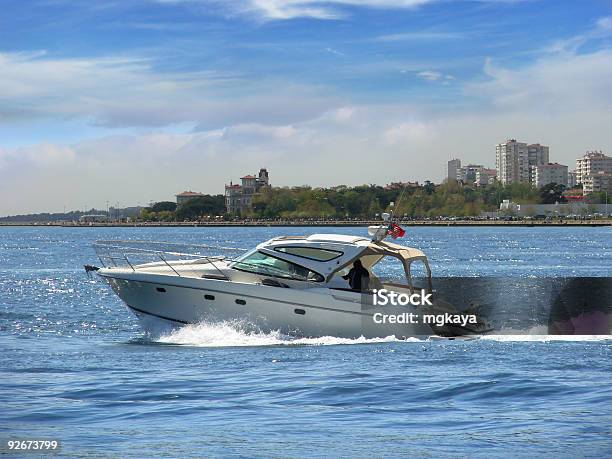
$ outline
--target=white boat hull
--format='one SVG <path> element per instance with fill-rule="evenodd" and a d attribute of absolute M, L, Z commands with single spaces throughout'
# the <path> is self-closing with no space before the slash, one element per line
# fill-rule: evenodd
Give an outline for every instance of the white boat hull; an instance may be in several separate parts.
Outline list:
<path fill-rule="evenodd" d="M 389 307 L 377 308 L 363 300 L 361 293 L 324 288 L 296 289 L 191 277 L 171 277 L 137 272 L 101 273 L 116 293 L 139 319 L 146 332 L 159 333 L 159 327 L 179 327 L 187 324 L 229 322 L 237 322 L 262 332 L 279 331 L 284 334 L 302 337 L 316 337 L 329 336 L 352 338 L 363 336 L 367 338 L 395 336 L 400 338 L 429 336 L 437 333 L 427 324 L 379 324 L 374 321 L 374 314 L 381 311 L 387 314 L 408 312 L 410 308 L 404 307 L 394 310 Z M 411 312 L 418 312 L 415 307 Z"/>

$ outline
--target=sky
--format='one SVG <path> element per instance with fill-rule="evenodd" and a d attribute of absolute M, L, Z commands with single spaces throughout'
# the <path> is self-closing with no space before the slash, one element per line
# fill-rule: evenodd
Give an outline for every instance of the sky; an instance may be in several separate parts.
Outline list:
<path fill-rule="evenodd" d="M 612 153 L 612 1 L 480 0 L 169 0 L 0 0 L 0 216 L 38 212 L 53 212 L 136 205 L 175 199 L 174 194 L 186 190 L 223 194 L 225 184 L 267 166 L 273 186 L 386 184 L 395 181 L 443 181 L 449 158 L 494 167 L 496 144 L 510 138 L 549 145 L 551 160 L 574 167 L 576 157 L 591 149 Z"/>

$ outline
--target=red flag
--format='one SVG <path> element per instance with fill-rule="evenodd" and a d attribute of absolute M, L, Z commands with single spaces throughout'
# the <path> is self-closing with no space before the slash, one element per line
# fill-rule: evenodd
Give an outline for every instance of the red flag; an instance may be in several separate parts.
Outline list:
<path fill-rule="evenodd" d="M 387 234 L 392 236 L 393 239 L 400 238 L 404 236 L 405 234 L 405 230 L 401 227 L 398 225 L 394 223 L 392 223 L 389 227 L 387 233 Z"/>

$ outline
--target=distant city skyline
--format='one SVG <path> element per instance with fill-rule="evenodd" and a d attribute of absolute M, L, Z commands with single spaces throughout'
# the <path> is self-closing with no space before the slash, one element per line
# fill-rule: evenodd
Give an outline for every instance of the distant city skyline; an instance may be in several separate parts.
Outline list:
<path fill-rule="evenodd" d="M 486 186 L 496 182 L 505 185 L 516 183 L 529 184 L 537 189 L 551 184 L 561 185 L 567 189 L 582 186 L 582 196 L 587 196 L 594 192 L 612 193 L 612 157 L 605 154 L 601 151 L 588 151 L 576 158 L 574 171 L 567 164 L 561 164 L 551 158 L 549 146 L 538 143 L 531 144 L 515 139 L 509 139 L 496 145 L 495 160 L 495 169 L 488 168 L 481 164 L 467 163 L 462 165 L 462 158 L 454 158 L 447 161 L 446 166 L 446 180 L 481 186 Z M 575 191 L 569 193 L 576 197 Z"/>
<path fill-rule="evenodd" d="M 106 208 L 107 204 L 134 205 L 166 200 L 184 189 L 222 195 L 225 184 L 247 171 L 274 170 L 274 186 L 307 184 L 321 186 L 445 179 L 447 159 L 461 158 L 466 162 L 492 167 L 496 145 L 508 138 L 527 139 L 549 146 L 556 162 L 574 167 L 576 158 L 591 150 L 612 154 L 612 4 L 606 1 L 394 0 L 231 0 L 135 0 L 131 2 L 92 3 L 75 0 L 7 0 L 0 18 L 0 216 L 71 209 Z"/>

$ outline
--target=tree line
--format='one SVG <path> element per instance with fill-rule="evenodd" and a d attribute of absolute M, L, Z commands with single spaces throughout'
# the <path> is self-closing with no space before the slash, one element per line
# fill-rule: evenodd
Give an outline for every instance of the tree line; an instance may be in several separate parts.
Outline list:
<path fill-rule="evenodd" d="M 428 182 L 421 186 L 393 189 L 376 185 L 340 186 L 331 188 L 291 187 L 275 187 L 263 188 L 253 199 L 252 208 L 240 217 L 265 219 L 284 218 L 332 218 L 336 219 L 355 218 L 372 219 L 383 212 L 391 210 L 390 203 L 395 202 L 393 210 L 396 216 L 415 218 L 446 216 L 466 217 L 477 216 L 482 212 L 498 210 L 501 202 L 506 199 L 519 204 L 545 204 L 566 202 L 563 185 L 551 184 L 537 190 L 529 184 L 505 184 L 497 183 L 483 187 L 465 185 L 452 181 L 438 185 Z M 226 214 L 224 195 L 205 195 L 204 197 L 194 198 L 179 206 L 172 202 L 159 202 L 142 210 L 141 219 L 148 221 L 191 221 L 218 218 L 230 219 L 237 217 Z M 603 194 L 590 196 L 590 203 L 605 202 Z"/>

